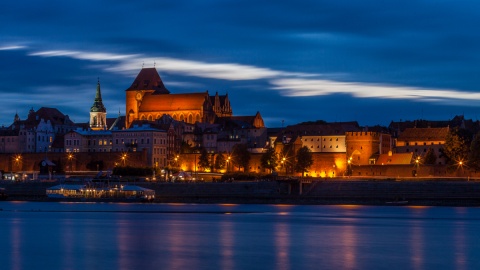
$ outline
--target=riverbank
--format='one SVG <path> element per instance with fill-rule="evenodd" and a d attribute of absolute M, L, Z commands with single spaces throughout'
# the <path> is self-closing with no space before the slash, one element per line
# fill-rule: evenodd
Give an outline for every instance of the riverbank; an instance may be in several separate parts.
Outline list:
<path fill-rule="evenodd" d="M 231 183 L 164 183 L 140 182 L 135 184 L 155 191 L 155 203 L 181 203 L 216 204 L 220 203 L 243 204 L 307 204 L 330 205 L 383 205 L 396 206 L 400 205 L 423 206 L 480 206 L 480 181 L 454 180 L 404 180 L 400 181 L 371 179 L 352 179 L 344 180 L 336 179 L 334 180 L 327 180 L 304 182 L 294 180 L 286 181 L 235 182 Z M 59 184 L 59 182 L 6 182 L 0 183 L 0 187 L 4 187 L 8 196 L 7 200 L 16 201 L 59 201 L 46 198 L 45 189 Z M 123 200 L 100 200 L 107 202 L 118 202 Z M 72 201 L 91 201 L 88 199 L 76 199 Z"/>

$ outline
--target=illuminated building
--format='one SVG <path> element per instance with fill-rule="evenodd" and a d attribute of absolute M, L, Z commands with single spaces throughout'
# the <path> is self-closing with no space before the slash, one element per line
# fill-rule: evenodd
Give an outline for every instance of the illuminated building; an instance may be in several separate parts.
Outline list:
<path fill-rule="evenodd" d="M 164 114 L 170 115 L 175 120 L 193 124 L 197 122 L 202 122 L 213 123 L 216 117 L 231 116 L 232 112 L 228 95 L 223 96 L 219 96 L 218 93 L 214 96 L 209 96 L 208 91 L 203 92 L 179 94 L 171 94 L 169 90 L 165 87 L 158 73 L 155 68 L 142 68 L 132 84 L 126 91 L 126 126 L 130 127 L 131 123 L 136 120 L 144 120 L 153 121 L 160 118 Z"/>
<path fill-rule="evenodd" d="M 95 99 L 93 104 L 90 110 L 90 118 L 89 125 L 92 130 L 102 130 L 107 128 L 107 120 L 106 116 L 107 114 L 105 106 L 103 105 L 100 87 L 100 83 L 98 80 L 96 91 Z"/>
<path fill-rule="evenodd" d="M 424 157 L 429 149 L 433 150 L 437 159 L 436 164 L 445 164 L 445 159 L 442 155 L 440 151 L 444 146 L 447 136 L 449 132 L 449 127 L 443 127 L 441 128 L 407 128 L 401 133 L 397 139 L 396 143 L 396 147 L 397 153 L 413 153 L 414 156 L 422 156 Z"/>

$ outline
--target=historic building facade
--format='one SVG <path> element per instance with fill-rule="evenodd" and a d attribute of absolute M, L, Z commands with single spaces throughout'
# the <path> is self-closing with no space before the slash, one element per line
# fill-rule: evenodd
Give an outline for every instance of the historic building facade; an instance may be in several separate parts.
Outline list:
<path fill-rule="evenodd" d="M 445 159 L 442 154 L 441 149 L 444 147 L 448 133 L 449 133 L 450 129 L 449 127 L 441 127 L 439 128 L 406 128 L 399 136 L 396 141 L 396 149 L 397 153 L 413 153 L 414 157 L 425 157 L 425 156 L 429 149 L 433 150 L 435 155 L 437 158 L 436 164 L 440 165 L 445 164 Z"/>
<path fill-rule="evenodd" d="M 169 115 L 175 120 L 193 124 L 197 122 L 202 122 L 213 123 L 216 116 L 231 116 L 232 112 L 228 95 L 223 96 L 219 96 L 217 92 L 215 96 L 209 96 L 208 91 L 196 93 L 178 94 L 171 94 L 169 90 L 165 87 L 158 73 L 155 68 L 142 68 L 132 84 L 126 91 L 126 127 L 129 128 L 133 121 L 138 120 L 146 120 L 153 121 L 160 118 L 165 114 Z"/>

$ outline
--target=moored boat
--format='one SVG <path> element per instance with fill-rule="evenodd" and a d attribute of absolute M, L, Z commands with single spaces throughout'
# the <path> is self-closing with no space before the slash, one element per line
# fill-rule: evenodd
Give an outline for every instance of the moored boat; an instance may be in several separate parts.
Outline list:
<path fill-rule="evenodd" d="M 150 189 L 145 188 L 134 185 L 123 185 L 112 187 L 90 187 L 86 185 L 80 185 L 64 184 L 62 185 L 57 185 L 46 189 L 46 194 L 48 198 L 63 199 L 74 199 L 76 198 L 96 200 L 107 199 L 117 199 L 121 200 L 123 199 L 131 201 L 153 201 L 155 197 L 155 191 Z"/>

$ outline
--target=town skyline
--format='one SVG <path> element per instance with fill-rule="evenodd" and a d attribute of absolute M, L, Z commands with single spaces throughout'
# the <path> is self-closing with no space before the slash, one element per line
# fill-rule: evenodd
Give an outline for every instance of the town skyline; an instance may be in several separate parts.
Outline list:
<path fill-rule="evenodd" d="M 307 121 L 324 120 L 328 122 L 358 121 L 361 126 L 387 125 L 392 121 L 423 119 L 432 120 L 448 120 L 459 114 L 476 121 L 480 113 L 478 87 L 480 80 L 477 76 L 480 36 L 472 27 L 479 22 L 478 3 L 446 1 L 434 4 L 424 1 L 402 4 L 364 1 L 360 4 L 332 1 L 301 1 L 292 6 L 288 1 L 273 4 L 244 1 L 230 3 L 190 1 L 186 3 L 143 1 L 139 3 L 74 3 L 30 2 L 26 4 L 7 1 L 0 12 L 1 29 L 0 54 L 4 64 L 0 66 L 0 96 L 4 102 L 0 124 L 8 127 L 16 113 L 24 120 L 31 108 L 50 107 L 59 109 L 77 123 L 88 122 L 88 111 L 95 95 L 96 81 L 100 78 L 108 118 L 125 113 L 125 90 L 142 67 L 155 67 L 171 93 L 209 92 L 229 95 L 235 115 L 250 115 L 259 110 L 267 127 L 281 127 Z M 133 10 L 143 10 L 133 20 L 128 15 Z"/>

